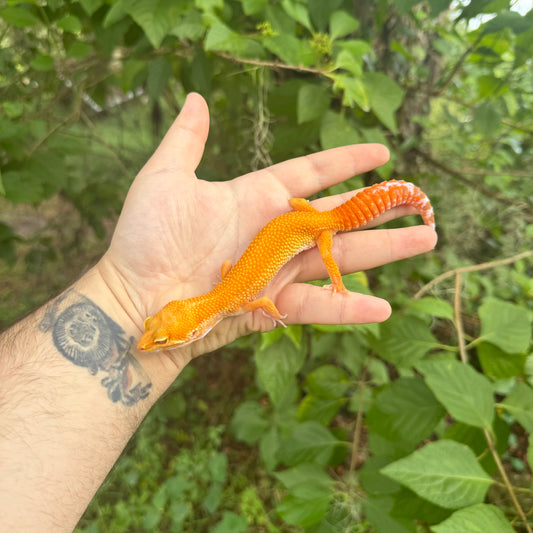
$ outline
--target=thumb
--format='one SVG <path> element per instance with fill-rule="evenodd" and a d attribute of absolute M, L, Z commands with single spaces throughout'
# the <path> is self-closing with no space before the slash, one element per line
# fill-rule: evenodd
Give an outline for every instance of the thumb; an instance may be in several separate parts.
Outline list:
<path fill-rule="evenodd" d="M 181 111 L 169 129 L 156 151 L 146 165 L 150 170 L 155 171 L 165 168 L 180 169 L 191 172 L 195 171 L 202 157 L 209 130 L 209 112 L 206 101 L 199 93 L 189 93 Z"/>

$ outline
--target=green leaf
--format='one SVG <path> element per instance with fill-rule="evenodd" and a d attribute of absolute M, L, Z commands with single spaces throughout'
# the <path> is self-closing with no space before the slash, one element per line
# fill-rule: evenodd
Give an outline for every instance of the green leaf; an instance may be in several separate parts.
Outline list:
<path fill-rule="evenodd" d="M 417 365 L 417 369 L 424 374 L 426 383 L 438 399 L 455 419 L 469 425 L 487 429 L 491 428 L 494 415 L 494 402 L 492 385 L 485 376 L 477 372 L 469 365 L 453 360 L 443 360 L 439 361 L 425 361 Z"/>
<path fill-rule="evenodd" d="M 382 358 L 396 365 L 403 367 L 410 367 L 425 356 L 431 349 L 438 348 L 439 344 L 430 331 L 427 323 L 417 317 L 407 315 L 395 314 L 385 322 L 381 324 L 379 329 L 380 335 L 378 339 L 371 339 L 371 345 Z"/>
<path fill-rule="evenodd" d="M 344 74 L 335 74 L 330 76 L 334 82 L 334 90 L 339 91 L 343 91 L 343 105 L 350 107 L 359 106 L 364 111 L 368 111 L 370 108 L 369 98 L 364 84 L 362 80 L 359 76 L 352 76 Z"/>
<path fill-rule="evenodd" d="M 295 376 L 301 368 L 305 359 L 305 351 L 301 348 L 297 348 L 288 337 L 282 337 L 279 341 L 263 350 L 256 350 L 254 356 L 257 369 L 257 378 L 268 394 L 274 404 L 278 405 L 284 397 L 288 389 L 295 388 Z"/>
<path fill-rule="evenodd" d="M 297 106 L 297 116 L 298 124 L 318 119 L 328 110 L 330 102 L 329 92 L 324 86 L 311 83 L 306 83 L 308 84 L 302 85 L 298 93 Z"/>
<path fill-rule="evenodd" d="M 351 384 L 351 380 L 344 370 L 336 366 L 330 364 L 326 364 L 317 368 L 306 377 L 305 386 L 310 393 L 316 396 L 328 399 L 335 399 L 342 398 L 346 393 Z"/>
<path fill-rule="evenodd" d="M 456 533 L 460 532 L 469 533 L 512 533 L 515 531 L 509 523 L 500 509 L 493 505 L 481 503 L 462 509 L 455 512 L 447 519 L 436 526 L 432 526 L 431 530 L 435 533 Z"/>
<path fill-rule="evenodd" d="M 303 464 L 275 475 L 290 491 L 277 507 L 276 510 L 286 523 L 303 527 L 308 527 L 320 521 L 327 511 L 332 495 L 333 480 L 323 471 L 322 468 L 312 464 Z"/>
<path fill-rule="evenodd" d="M 159 0 L 155 2 L 152 0 L 125 0 L 122 3 L 124 9 L 144 31 L 148 39 L 154 48 L 158 48 L 161 44 L 163 40 L 173 27 L 179 22 L 182 10 L 178 3 L 171 0 Z"/>
<path fill-rule="evenodd" d="M 277 56 L 284 62 L 290 65 L 301 66 L 299 65 L 308 66 L 314 62 L 314 53 L 307 41 L 303 41 L 292 35 L 286 34 L 280 34 L 272 36 L 264 36 L 261 40 L 265 48 Z"/>
<path fill-rule="evenodd" d="M 359 21 L 351 15 L 345 11 L 339 10 L 332 13 L 330 20 L 330 31 L 331 39 L 334 40 L 338 38 L 343 37 L 357 30 L 359 26 Z"/>
<path fill-rule="evenodd" d="M 409 307 L 413 308 L 433 316 L 450 320 L 453 320 L 454 316 L 453 307 L 446 301 L 438 298 L 428 297 L 424 297 L 424 298 L 413 300 L 409 303 Z"/>
<path fill-rule="evenodd" d="M 213 50 L 218 50 L 242 57 L 249 57 L 260 58 L 264 56 L 264 51 L 260 44 L 254 40 L 243 37 L 221 22 L 215 22 L 209 29 L 206 35 L 204 46 L 206 51 Z"/>
<path fill-rule="evenodd" d="M 320 127 L 320 141 L 322 149 L 327 149 L 350 144 L 356 144 L 361 141 L 361 137 L 351 123 L 342 115 L 337 112 L 329 110 L 323 116 Z"/>
<path fill-rule="evenodd" d="M 401 378 L 382 389 L 377 395 L 367 414 L 365 421 L 370 430 L 391 441 L 400 441 L 414 445 L 431 435 L 440 419 L 444 416 L 445 411 L 431 391 L 419 377 Z"/>
<path fill-rule="evenodd" d="M 479 465 L 475 455 L 470 448 L 453 441 L 441 440 L 427 445 L 408 456 L 392 463 L 382 469 L 382 473 L 409 488 L 421 497 L 444 508 L 453 509 L 460 508 L 482 502 L 491 484 L 492 480 Z"/>
<path fill-rule="evenodd" d="M 310 420 L 314 420 L 326 426 L 327 426 L 347 401 L 346 398 L 329 399 L 309 394 L 304 397 L 299 406 L 298 411 L 298 420 L 302 422 Z"/>
<path fill-rule="evenodd" d="M 249 16 L 249 15 L 253 15 L 262 12 L 268 4 L 268 0 L 241 0 L 242 5 L 244 13 Z"/>
<path fill-rule="evenodd" d="M 32 60 L 29 65 L 34 69 L 40 71 L 46 71 L 50 70 L 54 68 L 54 59 L 50 56 L 46 54 L 38 53 Z"/>
<path fill-rule="evenodd" d="M 260 456 L 268 472 L 272 472 L 279 462 L 277 457 L 281 442 L 278 428 L 272 425 L 262 436 L 259 445 Z"/>
<path fill-rule="evenodd" d="M 210 528 L 210 533 L 243 533 L 248 530 L 248 525 L 246 519 L 242 516 L 241 516 L 229 511 L 224 511 L 222 520 L 211 529 Z"/>
<path fill-rule="evenodd" d="M 479 315 L 481 322 L 481 334 L 479 340 L 484 340 L 492 343 L 508 353 L 515 354 L 525 352 L 530 344 L 531 338 L 531 326 L 528 316 L 523 307 L 493 298 L 487 298 L 479 308 Z"/>
<path fill-rule="evenodd" d="M 100 8 L 103 3 L 103 0 L 78 0 L 79 4 L 80 3 L 87 14 L 87 15 L 91 16 Z"/>
<path fill-rule="evenodd" d="M 479 105 L 474 111 L 473 120 L 473 127 L 476 132 L 484 136 L 489 137 L 495 135 L 501 124 L 501 116 L 493 102 L 487 100 Z"/>
<path fill-rule="evenodd" d="M 67 32 L 72 33 L 77 33 L 82 30 L 82 26 L 81 22 L 79 18 L 73 15 L 69 14 L 70 15 L 66 15 L 57 22 L 57 26 Z"/>
<path fill-rule="evenodd" d="M 0 18 L 2 18 L 9 24 L 22 28 L 31 26 L 36 24 L 40 22 L 38 18 L 31 12 L 29 8 L 20 7 L 16 6 L 8 6 L 0 9 Z"/>
<path fill-rule="evenodd" d="M 233 415 L 230 426 L 233 433 L 238 440 L 243 441 L 250 445 L 257 443 L 267 429 L 269 424 L 265 418 L 265 408 L 255 401 L 245 401 L 238 406 Z"/>
<path fill-rule="evenodd" d="M 395 498 L 388 496 L 379 495 L 368 498 L 363 502 L 365 514 L 369 522 L 376 527 L 377 531 L 384 533 L 415 533 L 417 529 L 412 519 L 392 516 L 391 513 L 395 502 Z"/>
<path fill-rule="evenodd" d="M 524 372 L 526 359 L 526 354 L 508 354 L 493 344 L 486 342 L 481 342 L 476 348 L 481 366 L 485 375 L 492 380 L 499 380 L 506 379 L 520 375 Z"/>
<path fill-rule="evenodd" d="M 394 80 L 383 73 L 379 72 L 367 72 L 364 76 L 363 81 L 369 101 L 370 107 L 376 116 L 387 128 L 393 132 L 397 132 L 397 126 L 395 113 L 402 103 L 404 98 L 405 92 Z"/>
<path fill-rule="evenodd" d="M 168 57 L 160 57 L 148 63 L 148 67 L 147 86 L 148 92 L 152 99 L 157 100 L 164 90 L 165 89 L 172 74 L 172 65 Z"/>
<path fill-rule="evenodd" d="M 72 58 L 81 59 L 88 56 L 92 52 L 92 48 L 89 44 L 80 41 L 76 41 L 69 46 L 66 52 L 67 56 Z"/>
<path fill-rule="evenodd" d="M 309 14 L 306 6 L 302 4 L 295 0 L 282 0 L 281 4 L 286 13 L 294 20 L 302 25 L 310 31 L 312 31 L 312 26 L 309 18 Z"/>
<path fill-rule="evenodd" d="M 310 17 L 313 24 L 318 31 L 324 33 L 326 30 L 332 13 L 339 8 L 343 0 L 330 0 L 326 1 L 322 0 L 308 0 L 307 3 Z"/>
<path fill-rule="evenodd" d="M 533 389 L 524 383 L 519 381 L 513 391 L 504 401 L 502 405 L 526 430 L 529 433 L 533 434 Z"/>
<path fill-rule="evenodd" d="M 329 463 L 335 449 L 340 443 L 329 430 L 316 421 L 308 421 L 297 425 L 293 429 L 291 435 L 284 440 L 278 454 L 281 461 L 288 466 L 294 466 L 303 463 L 314 463 L 325 466 Z"/>

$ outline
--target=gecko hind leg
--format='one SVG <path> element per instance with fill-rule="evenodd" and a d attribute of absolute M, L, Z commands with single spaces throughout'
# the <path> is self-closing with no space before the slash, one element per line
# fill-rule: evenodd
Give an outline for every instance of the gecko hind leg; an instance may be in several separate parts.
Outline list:
<path fill-rule="evenodd" d="M 288 315 L 281 315 L 279 311 L 274 304 L 270 298 L 263 296 L 246 304 L 242 307 L 242 311 L 245 312 L 253 311 L 260 308 L 264 315 L 272 319 L 274 323 L 274 326 L 281 325 L 284 327 L 287 327 L 283 321 Z"/>
<path fill-rule="evenodd" d="M 328 273 L 331 280 L 331 285 L 324 286 L 327 288 L 331 288 L 334 293 L 339 292 L 345 294 L 348 292 L 343 283 L 339 268 L 331 253 L 333 241 L 333 235 L 331 231 L 323 231 L 319 236 L 317 240 L 317 246 Z"/>

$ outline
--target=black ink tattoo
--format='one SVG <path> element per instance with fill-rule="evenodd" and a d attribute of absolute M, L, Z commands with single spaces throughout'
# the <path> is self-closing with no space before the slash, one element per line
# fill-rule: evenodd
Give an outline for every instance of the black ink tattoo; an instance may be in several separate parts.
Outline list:
<path fill-rule="evenodd" d="M 142 367 L 131 353 L 134 338 L 127 339 L 124 331 L 90 299 L 70 289 L 53 302 L 48 308 L 38 328 L 45 333 L 51 331 L 54 345 L 62 355 L 76 365 L 87 368 L 92 375 L 96 375 L 99 370 L 107 374 L 100 382 L 106 388 L 109 398 L 114 402 L 120 402 L 129 407 L 148 396 L 152 385 Z"/>

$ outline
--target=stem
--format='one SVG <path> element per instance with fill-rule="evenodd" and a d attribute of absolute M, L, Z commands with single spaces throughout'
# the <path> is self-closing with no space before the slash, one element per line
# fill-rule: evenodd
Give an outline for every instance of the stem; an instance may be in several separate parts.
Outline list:
<path fill-rule="evenodd" d="M 358 387 L 359 399 L 352 445 L 352 450 L 349 471 L 352 474 L 355 470 L 360 441 L 363 423 L 363 409 L 364 393 L 366 384 L 365 377 L 366 372 L 364 366 L 361 371 Z"/>
<path fill-rule="evenodd" d="M 467 363 L 467 353 L 465 343 L 461 313 L 461 273 L 457 271 L 456 276 L 455 285 L 454 308 L 455 324 L 457 332 L 458 338 L 458 343 L 460 352 L 460 356 L 463 363 Z"/>
<path fill-rule="evenodd" d="M 533 532 L 528 522 L 525 514 L 519 503 L 514 490 L 508 478 L 495 446 L 493 439 L 489 431 L 485 428 L 483 431 L 491 453 L 501 475 L 505 486 L 511 498 L 513 504 L 523 522 L 525 528 L 528 533 L 533 533 Z"/>
<path fill-rule="evenodd" d="M 459 273 L 461 273 L 484 270 L 508 264 L 526 258 L 533 256 L 533 249 L 507 258 L 468 266 L 460 267 L 451 270 L 443 273 L 438 276 L 422 287 L 413 297 L 413 299 L 418 299 L 430 290 L 434 286 L 442 281 Z"/>

